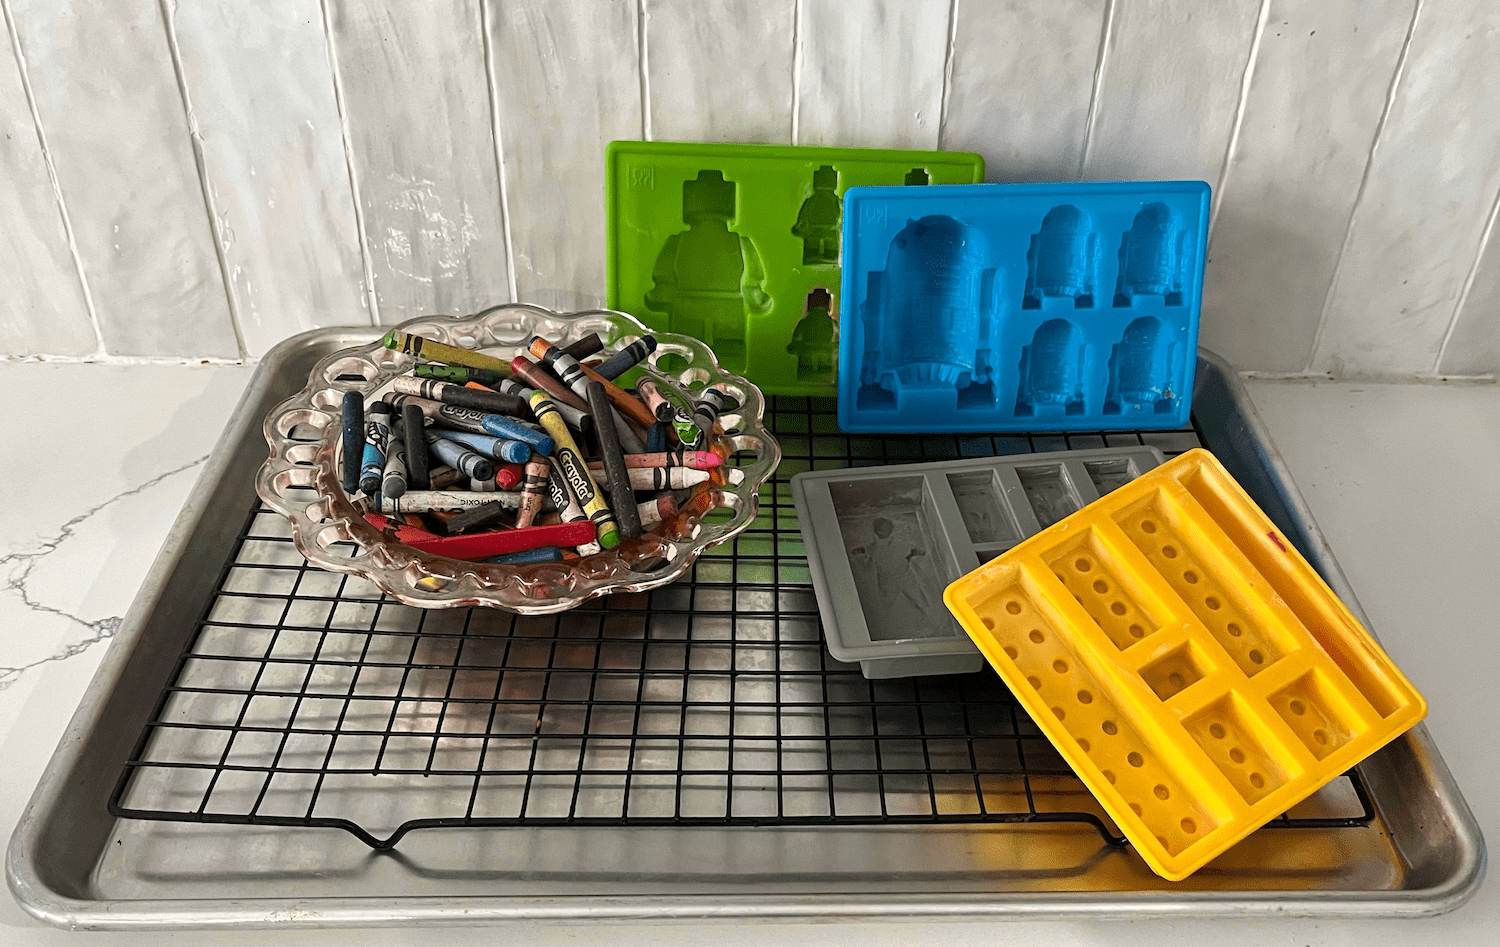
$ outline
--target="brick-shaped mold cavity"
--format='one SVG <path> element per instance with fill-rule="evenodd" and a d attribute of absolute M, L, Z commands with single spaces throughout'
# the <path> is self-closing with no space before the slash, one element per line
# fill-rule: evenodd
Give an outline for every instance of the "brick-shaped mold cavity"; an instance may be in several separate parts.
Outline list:
<path fill-rule="evenodd" d="M 1124 650 L 1159 629 L 1159 622 L 1140 605 L 1138 598 L 1120 578 L 1121 571 L 1114 566 L 1104 548 L 1090 531 L 1043 555 L 1056 576 L 1117 647 Z"/>
<path fill-rule="evenodd" d="M 1253 804 L 1286 783 L 1291 776 L 1281 757 L 1267 749 L 1276 744 L 1253 714 L 1230 692 L 1183 721 L 1186 729 L 1247 803 Z"/>
<path fill-rule="evenodd" d="M 1201 652 L 1190 642 L 1186 642 L 1141 669 L 1141 676 L 1161 701 L 1166 701 L 1203 678 L 1211 669 Z"/>
<path fill-rule="evenodd" d="M 1244 593 L 1236 587 L 1232 590 L 1216 580 L 1196 549 L 1202 538 L 1181 527 L 1185 515 L 1181 508 L 1160 490 L 1113 516 L 1130 539 L 1228 653 L 1245 675 L 1252 677 L 1274 664 L 1284 656 L 1284 649 L 1272 633 L 1250 618 L 1255 611 L 1237 599 Z"/>
<path fill-rule="evenodd" d="M 1023 584 L 1015 582 L 971 605 L 1025 678 L 1024 685 L 1041 698 L 1055 722 L 1071 736 L 1125 803 L 1169 854 L 1175 856 L 1218 827 L 1222 819 L 1200 801 L 1194 799 L 1155 754 L 1141 734 L 1111 700 L 1097 678 L 1078 659 L 1078 655 L 1042 610 L 1037 608 Z"/>
<path fill-rule="evenodd" d="M 1313 755 L 1320 761 L 1347 743 L 1365 728 L 1355 722 L 1357 718 L 1317 671 L 1309 671 L 1270 696 L 1268 701 Z"/>

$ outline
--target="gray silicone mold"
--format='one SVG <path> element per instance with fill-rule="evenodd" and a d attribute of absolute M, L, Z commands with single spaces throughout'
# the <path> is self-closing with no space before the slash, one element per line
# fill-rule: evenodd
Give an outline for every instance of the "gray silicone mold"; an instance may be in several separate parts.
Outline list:
<path fill-rule="evenodd" d="M 829 652 L 839 661 L 859 663 L 866 679 L 974 672 L 985 664 L 981 654 L 943 605 L 942 592 L 949 583 L 1043 529 L 1164 461 L 1158 448 L 1142 446 L 989 457 L 943 462 L 810 471 L 792 477 L 792 492 Z"/>

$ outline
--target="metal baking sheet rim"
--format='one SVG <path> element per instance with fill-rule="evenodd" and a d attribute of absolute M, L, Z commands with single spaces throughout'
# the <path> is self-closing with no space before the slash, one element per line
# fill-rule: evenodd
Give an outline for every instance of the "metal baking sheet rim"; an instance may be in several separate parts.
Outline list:
<path fill-rule="evenodd" d="M 1427 770 L 1433 800 L 1446 814 L 1459 852 L 1449 872 L 1426 887 L 1395 891 L 1213 893 L 1204 891 L 1083 893 L 808 895 L 560 896 L 208 899 L 94 899 L 70 893 L 47 878 L 39 866 L 52 824 L 79 818 L 60 804 L 67 785 L 83 781 L 84 750 L 96 728 L 109 726 L 103 711 L 140 647 L 148 621 L 165 603 L 167 588 L 198 529 L 206 527 L 214 496 L 235 464 L 258 463 L 263 450 L 258 433 L 276 366 L 319 344 L 353 345 L 368 341 L 374 333 L 352 329 L 315 329 L 282 342 L 265 356 L 134 601 L 19 820 L 6 853 L 6 880 L 18 904 L 34 918 L 61 928 L 99 930 L 198 928 L 368 927 L 439 923 L 478 924 L 508 921 L 597 922 L 685 922 L 735 918 L 747 920 L 1057 918 L 1252 916 L 1343 917 L 1414 917 L 1441 914 L 1459 907 L 1477 891 L 1486 873 L 1487 854 L 1479 827 L 1425 727 L 1420 724 L 1381 753 L 1405 751 Z M 1369 625 L 1234 372 L 1218 356 L 1200 349 L 1200 361 L 1222 379 L 1242 427 L 1224 436 L 1251 438 L 1313 545 L 1311 558 L 1364 623 Z M 105 772 L 96 798 L 101 811 L 115 774 Z"/>

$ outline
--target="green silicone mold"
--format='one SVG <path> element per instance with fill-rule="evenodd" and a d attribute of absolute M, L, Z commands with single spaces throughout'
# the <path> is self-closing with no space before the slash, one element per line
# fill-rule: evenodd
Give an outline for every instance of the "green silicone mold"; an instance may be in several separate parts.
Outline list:
<path fill-rule="evenodd" d="M 727 370 L 746 376 L 769 394 L 833 394 L 837 371 L 842 197 L 847 188 L 860 185 L 926 185 L 975 183 L 983 181 L 983 158 L 971 153 L 777 146 L 615 141 L 606 150 L 608 306 L 632 314 L 653 328 L 695 336 L 707 343 Z"/>

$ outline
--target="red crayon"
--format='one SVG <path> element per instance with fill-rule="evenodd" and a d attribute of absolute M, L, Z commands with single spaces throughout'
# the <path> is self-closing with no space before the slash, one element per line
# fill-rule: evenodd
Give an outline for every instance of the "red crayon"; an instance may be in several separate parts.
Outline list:
<path fill-rule="evenodd" d="M 510 463 L 497 467 L 495 482 L 499 488 L 507 490 L 515 488 L 522 481 L 524 474 L 524 465 L 517 463 Z"/>
<path fill-rule="evenodd" d="M 549 546 L 574 546 L 592 541 L 597 537 L 594 525 L 589 519 L 571 522 L 447 537 L 441 537 L 408 527 L 397 527 L 396 538 L 412 548 L 428 553 L 462 559 L 487 557 Z M 388 521 L 383 517 L 369 519 L 373 526 L 383 527 Z"/>

